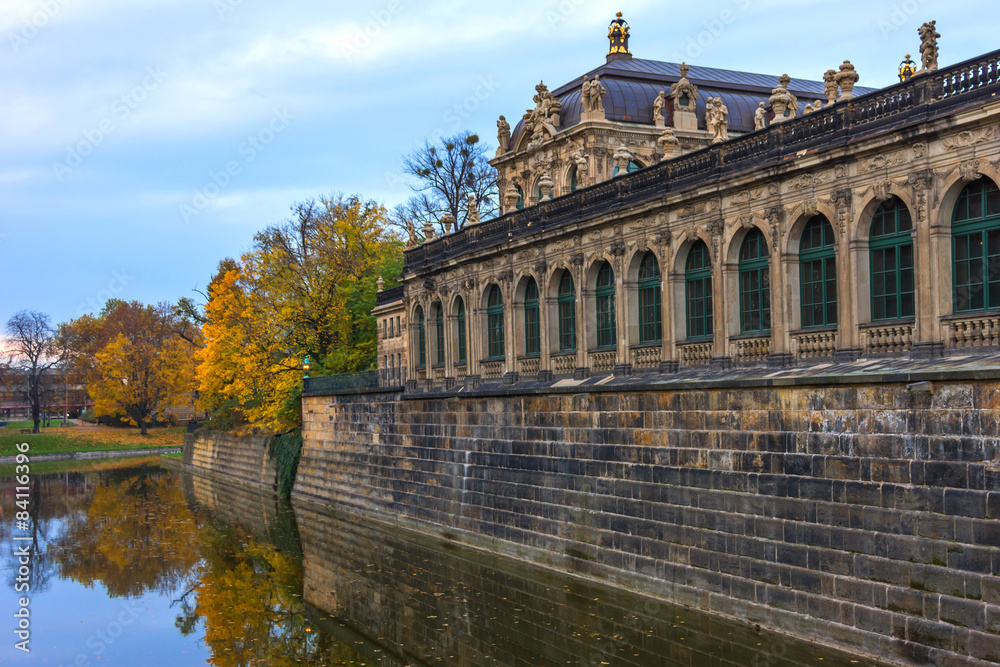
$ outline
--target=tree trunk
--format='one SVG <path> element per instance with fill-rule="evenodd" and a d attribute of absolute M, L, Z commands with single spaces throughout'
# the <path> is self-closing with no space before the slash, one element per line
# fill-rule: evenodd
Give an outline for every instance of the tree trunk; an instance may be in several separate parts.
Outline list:
<path fill-rule="evenodd" d="M 40 412 L 40 408 L 34 401 L 31 408 L 31 412 L 33 424 L 33 428 L 32 433 L 36 434 L 40 433 L 40 425 L 41 421 Z"/>
<path fill-rule="evenodd" d="M 144 419 L 140 421 L 141 427 L 141 435 L 146 436 L 147 434 L 147 421 Z"/>

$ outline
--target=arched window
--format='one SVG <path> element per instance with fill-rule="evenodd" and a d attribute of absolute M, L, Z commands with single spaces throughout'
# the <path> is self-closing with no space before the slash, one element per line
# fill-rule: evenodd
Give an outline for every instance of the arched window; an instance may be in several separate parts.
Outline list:
<path fill-rule="evenodd" d="M 872 320 L 888 320 L 902 318 L 912 318 L 914 314 L 914 294 L 912 224 L 908 209 L 898 197 L 893 197 L 880 205 L 873 216 L 870 234 L 870 249 Z"/>
<path fill-rule="evenodd" d="M 522 188 L 518 185 L 514 184 L 518 194 L 518 198 L 516 202 L 515 208 L 519 210 L 523 209 L 525 205 L 524 200 L 524 196 Z"/>
<path fill-rule="evenodd" d="M 704 241 L 698 240 L 692 245 L 687 258 L 685 269 L 686 333 L 687 340 L 712 339 L 713 332 L 712 271 L 709 250 Z"/>
<path fill-rule="evenodd" d="M 634 161 L 630 161 L 628 164 L 626 173 L 632 173 L 639 170 L 643 168 L 640 164 Z M 612 177 L 614 177 L 618 175 L 620 171 L 619 167 L 616 165 L 613 170 Z"/>
<path fill-rule="evenodd" d="M 493 359 L 504 359 L 504 325 L 503 302 L 500 290 L 497 285 L 493 285 L 489 291 L 487 309 L 487 342 L 488 358 Z"/>
<path fill-rule="evenodd" d="M 1000 191 L 994 182 L 984 177 L 967 185 L 960 194 L 953 214 L 954 276 L 954 310 L 958 312 L 993 309 L 1000 308 Z"/>
<path fill-rule="evenodd" d="M 426 368 L 427 359 L 426 354 L 426 338 L 424 316 L 422 307 L 418 306 L 415 313 L 417 325 L 418 364 L 418 368 Z"/>
<path fill-rule="evenodd" d="M 832 228 L 825 216 L 817 215 L 810 219 L 803 230 L 800 245 L 801 322 L 802 328 L 829 326 L 837 324 L 837 283 L 835 249 L 835 241 Z"/>
<path fill-rule="evenodd" d="M 616 342 L 615 293 L 614 274 L 611 266 L 606 260 L 601 266 L 598 273 L 595 293 L 596 297 L 597 348 L 615 347 Z"/>
<path fill-rule="evenodd" d="M 466 317 L 464 301 L 460 296 L 457 301 L 456 309 L 457 313 L 457 359 L 459 364 L 463 364 L 467 363 L 466 321 Z"/>
<path fill-rule="evenodd" d="M 432 309 L 435 314 L 435 336 L 436 348 L 435 365 L 440 366 L 444 365 L 445 361 L 445 350 L 444 346 L 445 336 L 443 309 L 440 304 L 436 304 Z"/>
<path fill-rule="evenodd" d="M 766 333 L 770 331 L 770 290 L 767 240 L 759 228 L 754 227 L 745 237 L 740 249 L 739 264 L 741 333 Z"/>
<path fill-rule="evenodd" d="M 639 326 L 639 343 L 653 343 L 662 341 L 662 318 L 660 273 L 658 263 L 655 256 L 652 252 L 647 252 L 640 265 L 638 276 Z"/>
<path fill-rule="evenodd" d="M 578 171 L 577 167 L 573 167 L 571 174 L 570 187 L 571 192 L 576 190 L 579 186 L 578 175 Z"/>
<path fill-rule="evenodd" d="M 530 278 L 525 288 L 524 307 L 525 355 L 536 356 L 540 354 L 539 298 L 538 288 L 535 280 Z"/>
<path fill-rule="evenodd" d="M 559 283 L 558 292 L 559 346 L 560 352 L 571 352 L 576 350 L 576 324 L 575 301 L 575 289 L 573 279 L 570 271 L 564 270 Z"/>

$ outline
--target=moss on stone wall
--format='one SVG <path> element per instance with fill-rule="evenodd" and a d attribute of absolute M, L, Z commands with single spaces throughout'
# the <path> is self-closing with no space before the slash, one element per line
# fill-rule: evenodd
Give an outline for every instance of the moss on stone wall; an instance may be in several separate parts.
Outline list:
<path fill-rule="evenodd" d="M 303 441 L 301 431 L 292 431 L 274 436 L 268 444 L 268 455 L 275 464 L 277 471 L 278 496 L 286 498 L 290 496 L 294 483 L 300 459 Z"/>

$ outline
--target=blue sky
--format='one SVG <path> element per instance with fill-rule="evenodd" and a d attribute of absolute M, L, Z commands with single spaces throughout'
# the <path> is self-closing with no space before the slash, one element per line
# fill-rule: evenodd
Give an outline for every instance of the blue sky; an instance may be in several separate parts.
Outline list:
<path fill-rule="evenodd" d="M 0 19 L 0 323 L 22 307 L 45 311 L 58 323 L 99 308 L 108 297 L 169 302 L 205 286 L 220 259 L 245 252 L 255 231 L 287 218 L 291 204 L 325 193 L 356 193 L 392 206 L 411 194 L 399 173 L 400 158 L 427 138 L 469 128 L 495 146 L 497 115 L 517 119 L 529 105 L 540 78 L 553 88 L 605 62 L 607 25 L 619 9 L 632 27 L 631 51 L 639 57 L 814 79 L 849 58 L 861 74 L 860 86 L 890 85 L 904 53 L 918 54 L 917 26 L 936 18 L 943 67 L 998 48 L 987 2 L 873 1 L 702 0 L 698 2 L 555 0 L 484 2 L 389 0 L 345 2 L 238 0 L 1 0 Z"/>

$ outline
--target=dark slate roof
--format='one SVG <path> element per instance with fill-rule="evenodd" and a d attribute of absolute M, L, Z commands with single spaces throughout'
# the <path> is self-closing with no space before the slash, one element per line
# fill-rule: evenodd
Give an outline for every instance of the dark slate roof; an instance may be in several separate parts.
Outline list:
<path fill-rule="evenodd" d="M 612 121 L 652 125 L 653 102 L 660 90 L 669 91 L 671 85 L 680 79 L 679 64 L 643 59 L 617 59 L 603 65 L 585 74 L 590 78 L 597 74 L 609 93 L 603 98 L 607 118 Z M 754 113 L 760 101 L 766 102 L 772 91 L 778 84 L 778 75 L 766 75 L 691 65 L 687 78 L 698 87 L 697 113 L 699 129 L 703 129 L 706 97 L 721 97 L 729 110 L 729 129 L 736 132 L 749 132 L 754 130 Z M 560 131 L 580 123 L 580 89 L 583 79 L 583 75 L 552 91 L 554 96 L 563 102 Z M 825 100 L 822 81 L 814 81 L 792 78 L 787 89 L 798 97 L 800 114 L 806 105 L 818 99 Z M 519 121 L 513 132 L 510 147 L 515 146 L 523 128 L 523 121 Z M 873 91 L 856 85 L 855 91 L 858 95 Z"/>

